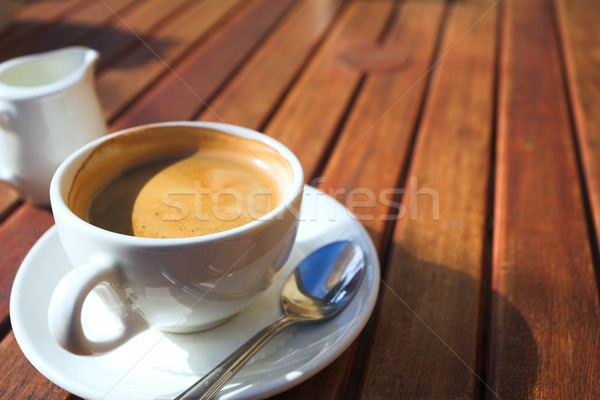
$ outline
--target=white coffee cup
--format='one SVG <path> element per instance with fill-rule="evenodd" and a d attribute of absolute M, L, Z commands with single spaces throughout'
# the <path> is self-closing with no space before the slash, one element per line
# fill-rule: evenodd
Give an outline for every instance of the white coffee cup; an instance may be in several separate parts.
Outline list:
<path fill-rule="evenodd" d="M 272 138 L 248 129 L 224 124 L 203 122 L 173 122 L 148 125 L 125 130 L 99 139 L 85 146 L 66 159 L 56 171 L 50 187 L 51 204 L 60 240 L 74 268 L 61 279 L 52 296 L 49 309 L 49 324 L 51 333 L 62 347 L 73 353 L 83 355 L 99 354 L 116 348 L 140 332 L 151 327 L 170 332 L 184 333 L 207 329 L 220 323 L 237 313 L 271 284 L 290 254 L 295 238 L 304 180 L 301 165 L 292 152 Z M 167 132 L 176 136 L 179 130 L 216 130 L 223 135 L 231 135 L 242 140 L 251 140 L 268 148 L 271 155 L 289 168 L 289 173 L 284 179 L 282 201 L 271 211 L 263 217 L 235 228 L 203 236 L 168 239 L 143 238 L 116 233 L 99 228 L 79 217 L 70 209 L 69 196 L 75 177 L 86 160 L 93 159 L 100 145 L 134 135 L 141 137 L 149 132 Z M 84 301 L 99 284 L 109 288 L 109 296 L 103 296 L 108 308 L 116 310 L 124 328 L 108 340 L 94 341 L 86 337 L 82 324 L 81 314 Z M 123 155 L 115 154 L 115 163 Z"/>

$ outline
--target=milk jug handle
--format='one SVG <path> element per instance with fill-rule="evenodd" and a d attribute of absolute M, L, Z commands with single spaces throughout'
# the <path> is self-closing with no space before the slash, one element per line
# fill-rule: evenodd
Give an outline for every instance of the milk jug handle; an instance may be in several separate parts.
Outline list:
<path fill-rule="evenodd" d="M 12 120 L 15 113 L 14 106 L 5 100 L 0 99 L 0 135 L 9 135 L 13 134 L 11 131 Z M 0 180 L 18 189 L 18 177 L 13 165 L 7 164 L 6 160 L 0 159 Z M 0 137 L 0 146 L 5 146 L 4 138 Z"/>
<path fill-rule="evenodd" d="M 50 331 L 55 340 L 65 349 L 75 354 L 82 355 L 92 355 L 104 353 L 114 349 L 127 341 L 140 332 L 148 328 L 148 324 L 138 311 L 130 306 L 123 289 L 123 278 L 117 266 L 109 258 L 99 257 L 91 259 L 89 263 L 75 267 L 64 276 L 56 287 L 51 297 L 49 307 L 48 320 Z M 101 341 L 90 340 L 86 335 L 83 329 L 81 316 L 84 302 L 93 289 L 102 284 L 107 284 L 110 291 L 114 296 L 114 301 L 120 310 L 119 317 L 123 325 L 123 331 L 115 337 Z"/>
<path fill-rule="evenodd" d="M 14 113 L 14 107 L 8 102 L 0 98 L 0 131 L 5 131 L 10 130 L 11 123 Z"/>

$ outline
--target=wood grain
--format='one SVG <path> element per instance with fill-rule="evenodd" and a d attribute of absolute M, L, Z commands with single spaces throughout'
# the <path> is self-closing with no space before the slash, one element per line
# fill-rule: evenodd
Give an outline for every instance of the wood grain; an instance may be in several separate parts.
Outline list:
<path fill-rule="evenodd" d="M 499 84 L 498 133 L 493 268 L 492 283 L 495 294 L 492 298 L 490 375 L 492 389 L 503 399 L 544 398 L 569 398 L 592 399 L 600 397 L 600 384 L 597 377 L 600 361 L 600 309 L 575 151 L 566 100 L 566 96 L 549 1 L 533 0 L 526 2 L 508 0 L 502 3 L 505 7 Z M 517 314 L 508 312 L 509 305 L 516 309 Z"/>
<path fill-rule="evenodd" d="M 276 1 L 261 0 L 247 3 L 219 27 L 208 39 L 197 46 L 179 63 L 171 67 L 168 73 L 149 90 L 111 126 L 116 130 L 145 123 L 174 120 L 187 120 L 192 118 L 195 114 L 245 59 L 290 7 L 292 0 Z M 101 79 L 107 88 L 104 97 L 110 102 L 121 97 L 128 97 L 127 91 L 131 88 L 122 87 L 122 78 L 114 82 Z M 148 76 L 151 67 L 144 66 L 144 77 Z M 161 64 L 152 69 L 164 70 L 165 66 Z M 107 112 L 118 109 L 118 106 L 111 105 Z M 112 75 L 125 74 L 112 69 Z M 135 76 L 139 76 L 139 68 L 133 71 Z M 197 25 L 191 19 L 191 28 Z M 155 61 L 151 64 L 156 64 L 161 62 Z M 167 64 L 171 60 L 166 59 Z"/>
<path fill-rule="evenodd" d="M 589 194 L 596 234 L 600 231 L 600 76 L 597 69 L 600 64 L 600 32 L 597 22 L 600 17 L 600 2 L 585 0 L 564 1 L 559 0 L 554 2 L 556 16 L 558 23 L 563 52 L 563 58 L 566 68 L 568 85 L 581 156 Z"/>
<path fill-rule="evenodd" d="M 496 23 L 496 12 L 492 1 L 466 1 L 449 4 L 443 38 L 436 62 L 404 189 L 389 260 L 371 337 L 358 398 L 372 399 L 475 398 L 479 389 L 476 377 L 481 308 L 481 275 L 485 251 L 487 198 L 492 139 L 492 117 L 494 110 L 494 82 Z M 366 148 L 386 150 L 383 129 L 378 135 L 381 148 L 373 143 L 361 145 Z M 407 119 L 394 110 L 380 122 L 393 117 L 398 125 Z M 390 173 L 381 165 L 377 176 Z M 377 140 L 370 133 L 363 141 Z"/>

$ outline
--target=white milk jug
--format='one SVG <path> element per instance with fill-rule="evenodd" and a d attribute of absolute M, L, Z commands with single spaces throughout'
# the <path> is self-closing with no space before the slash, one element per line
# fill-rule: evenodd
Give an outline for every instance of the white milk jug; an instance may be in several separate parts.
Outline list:
<path fill-rule="evenodd" d="M 86 143 L 107 133 L 106 123 L 95 91 L 93 79 L 95 63 L 99 56 L 95 50 L 83 47 L 70 47 L 44 53 L 16 58 L 0 63 L 0 179 L 15 187 L 26 200 L 42 205 L 49 205 L 49 185 L 56 168 L 67 156 Z"/>

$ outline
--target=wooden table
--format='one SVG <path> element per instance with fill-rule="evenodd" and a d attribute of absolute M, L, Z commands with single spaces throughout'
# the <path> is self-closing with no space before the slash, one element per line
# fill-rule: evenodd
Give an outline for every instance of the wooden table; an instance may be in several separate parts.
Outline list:
<path fill-rule="evenodd" d="M 381 289 L 376 309 L 364 332 L 338 360 L 304 383 L 282 394 L 277 398 L 446 399 L 464 398 L 509 399 L 600 399 L 599 243 L 600 221 L 600 2 L 593 0 L 407 0 L 403 1 L 277 0 L 22 0 L 15 4 L 14 26 L 0 36 L 0 60 L 78 43 L 92 47 L 103 53 L 97 69 L 97 88 L 111 131 L 148 122 L 197 119 L 228 122 L 262 131 L 282 141 L 298 155 L 308 182 L 331 194 L 357 214 L 375 242 L 382 265 Z M 10 290 L 17 269 L 30 248 L 53 223 L 51 211 L 21 201 L 11 188 L 0 186 L 0 399 L 74 399 L 37 372 L 22 354 L 12 334 L 8 315 Z"/>

